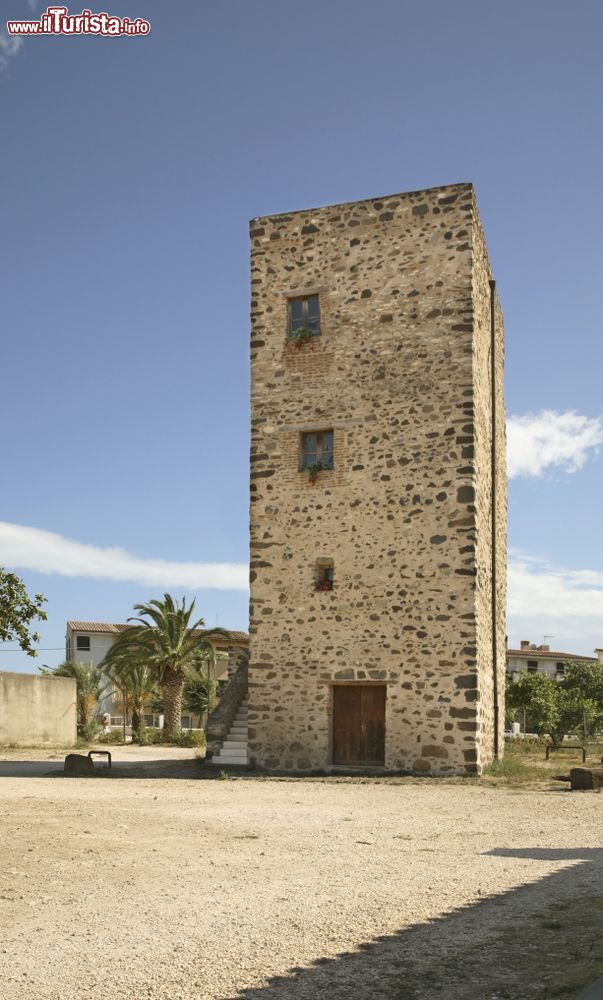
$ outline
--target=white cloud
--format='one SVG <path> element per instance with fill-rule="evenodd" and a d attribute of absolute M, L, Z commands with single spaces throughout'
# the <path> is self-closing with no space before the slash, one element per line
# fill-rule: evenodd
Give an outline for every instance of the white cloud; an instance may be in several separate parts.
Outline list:
<path fill-rule="evenodd" d="M 0 24 L 0 70 L 7 69 L 10 58 L 14 56 L 23 44 L 24 38 L 21 36 L 8 35 L 5 24 Z M 15 10 L 9 16 L 8 20 L 13 20 L 28 19 L 28 12 L 23 11 L 21 15 Z M 40 0 L 27 0 L 27 5 L 33 14 L 38 7 Z"/>
<path fill-rule="evenodd" d="M 14 56 L 23 43 L 23 37 L 9 35 L 4 27 L 0 27 L 0 70 L 7 67 L 9 59 Z"/>
<path fill-rule="evenodd" d="M 603 572 L 592 570 L 573 570 L 557 566 L 545 559 L 530 556 L 522 552 L 511 550 L 508 573 L 508 628 L 510 645 L 515 647 L 522 637 L 541 644 L 544 634 L 552 635 L 551 648 L 593 656 L 594 647 L 603 647 Z"/>
<path fill-rule="evenodd" d="M 599 418 L 590 418 L 572 411 L 560 412 L 546 410 L 539 413 L 520 416 L 510 416 L 507 421 L 508 457 L 509 477 L 540 477 L 547 468 L 557 467 L 570 474 L 578 471 L 585 463 L 591 450 L 603 444 L 603 420 Z"/>
<path fill-rule="evenodd" d="M 18 569 L 27 569 L 42 573 L 73 577 L 84 577 L 117 581 L 130 581 L 146 585 L 197 589 L 248 590 L 248 568 L 247 564 L 182 562 L 137 557 L 118 547 L 103 548 L 78 542 L 52 532 L 0 521 L 0 565 Z"/>

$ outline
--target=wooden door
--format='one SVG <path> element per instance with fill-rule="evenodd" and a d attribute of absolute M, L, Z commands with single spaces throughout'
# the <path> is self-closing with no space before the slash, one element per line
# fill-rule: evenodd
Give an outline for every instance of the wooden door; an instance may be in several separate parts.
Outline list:
<path fill-rule="evenodd" d="M 385 754 L 385 715 L 386 685 L 356 685 L 337 685 L 333 687 L 333 763 L 353 765 L 383 765 Z"/>

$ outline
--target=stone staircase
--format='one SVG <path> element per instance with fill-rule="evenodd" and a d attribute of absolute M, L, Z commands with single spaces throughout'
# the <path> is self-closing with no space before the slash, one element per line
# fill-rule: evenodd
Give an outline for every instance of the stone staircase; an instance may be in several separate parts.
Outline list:
<path fill-rule="evenodd" d="M 220 748 L 219 752 L 212 757 L 211 763 L 222 767 L 229 766 L 246 766 L 248 762 L 248 714 L 247 697 L 240 704 L 233 722 L 229 731 Z"/>

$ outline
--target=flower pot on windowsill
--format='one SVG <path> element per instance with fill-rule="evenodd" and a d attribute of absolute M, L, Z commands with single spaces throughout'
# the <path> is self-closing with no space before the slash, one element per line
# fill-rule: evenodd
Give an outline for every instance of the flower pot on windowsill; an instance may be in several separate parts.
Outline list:
<path fill-rule="evenodd" d="M 292 331 L 287 340 L 293 344 L 297 350 L 301 350 L 305 344 L 310 344 L 312 351 L 314 348 L 314 340 L 317 335 L 310 327 L 300 327 L 293 331 Z"/>
<path fill-rule="evenodd" d="M 315 485 L 318 480 L 319 475 L 321 471 L 325 470 L 327 466 L 320 462 L 314 462 L 307 466 L 306 470 L 305 470 L 308 474 L 308 481 L 310 485 Z"/>

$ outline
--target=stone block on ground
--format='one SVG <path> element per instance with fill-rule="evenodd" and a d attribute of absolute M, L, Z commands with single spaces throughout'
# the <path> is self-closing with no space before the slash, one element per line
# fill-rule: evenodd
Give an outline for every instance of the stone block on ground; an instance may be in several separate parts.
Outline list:
<path fill-rule="evenodd" d="M 66 756 L 64 764 L 64 774 L 72 776 L 79 776 L 83 777 L 94 776 L 96 772 L 93 761 L 88 756 L 79 754 L 71 753 Z"/>

